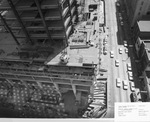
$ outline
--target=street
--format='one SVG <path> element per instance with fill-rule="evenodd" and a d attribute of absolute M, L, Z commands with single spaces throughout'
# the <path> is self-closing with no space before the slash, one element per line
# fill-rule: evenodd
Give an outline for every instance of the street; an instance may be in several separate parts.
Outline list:
<path fill-rule="evenodd" d="M 108 63 L 108 95 L 108 109 L 107 113 L 106 118 L 113 118 L 114 116 L 114 108 L 115 102 L 131 102 L 130 97 L 131 92 L 132 94 L 129 84 L 130 80 L 129 82 L 128 76 L 127 63 L 130 63 L 136 67 L 131 61 L 131 57 L 133 56 L 132 51 L 133 53 L 133 49 L 128 47 L 129 52 L 130 53 L 125 53 L 125 50 L 127 47 L 124 47 L 124 40 L 126 40 L 128 44 L 131 44 L 130 39 L 129 26 L 127 22 L 126 20 L 125 22 L 126 13 L 124 12 L 123 1 L 121 4 L 120 9 L 117 9 L 116 6 L 115 0 L 106 0 L 105 3 L 105 8 L 106 24 L 106 28 L 108 28 L 108 39 L 107 37 L 108 43 L 108 53 L 109 54 L 105 55 Z M 123 85 L 122 81 L 124 80 L 127 80 L 128 85 L 128 89 L 126 90 L 123 89 Z M 116 79 L 119 78 L 121 79 L 121 86 L 120 88 L 116 86 Z M 123 25 L 120 24 L 120 21 L 118 17 L 118 13 L 122 13 L 121 14 L 123 18 Z M 119 66 L 117 68 L 115 65 L 115 61 L 117 58 L 119 62 Z M 113 51 L 114 53 L 114 58 L 110 58 L 110 51 Z M 119 54 L 119 48 L 122 48 L 122 54 Z M 136 70 L 137 69 L 133 68 L 133 74 L 135 74 Z"/>

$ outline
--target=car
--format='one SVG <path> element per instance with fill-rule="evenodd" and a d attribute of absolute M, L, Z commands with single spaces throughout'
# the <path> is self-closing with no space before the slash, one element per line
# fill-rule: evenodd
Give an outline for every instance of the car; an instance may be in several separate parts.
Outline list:
<path fill-rule="evenodd" d="M 104 44 L 103 49 L 103 50 L 107 50 L 106 46 Z"/>
<path fill-rule="evenodd" d="M 126 47 L 125 49 L 125 53 L 128 53 L 128 49 Z"/>
<path fill-rule="evenodd" d="M 105 40 L 104 39 L 103 44 L 108 42 L 106 41 L 108 40 Z"/>
<path fill-rule="evenodd" d="M 114 56 L 114 52 L 112 50 L 110 53 L 110 57 L 113 58 Z"/>
<path fill-rule="evenodd" d="M 123 89 L 126 90 L 128 89 L 128 84 L 127 80 L 123 80 Z"/>
<path fill-rule="evenodd" d="M 131 73 L 133 72 L 128 72 L 128 79 L 131 81 L 133 81 L 133 75 Z"/>
<path fill-rule="evenodd" d="M 116 58 L 115 63 L 116 67 L 119 67 L 119 60 L 117 59 Z"/>
<path fill-rule="evenodd" d="M 134 82 L 130 82 L 130 88 L 133 93 L 135 91 L 135 87 Z"/>
<path fill-rule="evenodd" d="M 119 7 L 120 7 L 120 2 L 118 1 L 116 1 L 116 6 Z"/>
<path fill-rule="evenodd" d="M 105 55 L 107 55 L 107 50 L 104 50 L 103 53 Z"/>
<path fill-rule="evenodd" d="M 119 8 L 120 5 L 117 1 L 116 6 L 118 6 Z"/>
<path fill-rule="evenodd" d="M 122 54 L 122 48 L 119 48 L 119 53 Z"/>
<path fill-rule="evenodd" d="M 135 92 L 131 93 L 130 96 L 131 102 L 138 102 L 138 98 Z"/>
<path fill-rule="evenodd" d="M 124 46 L 127 47 L 127 41 L 125 39 L 124 44 Z"/>
<path fill-rule="evenodd" d="M 119 16 L 120 21 L 123 20 L 122 16 Z"/>
<path fill-rule="evenodd" d="M 119 18 L 121 15 L 121 13 L 118 13 Z"/>
<path fill-rule="evenodd" d="M 94 42 L 90 42 L 89 44 L 90 46 L 94 46 L 96 44 Z"/>
<path fill-rule="evenodd" d="M 99 71 L 102 72 L 107 72 L 109 70 L 100 68 Z"/>
<path fill-rule="evenodd" d="M 133 77 L 133 73 L 130 71 L 128 71 L 128 74 Z"/>
<path fill-rule="evenodd" d="M 128 72 L 128 77 L 130 81 L 133 81 L 133 76 L 132 72 Z"/>
<path fill-rule="evenodd" d="M 103 51 L 107 51 L 106 45 L 104 45 L 103 50 Z"/>
<path fill-rule="evenodd" d="M 106 40 L 104 43 L 103 41 L 103 45 L 107 44 Z"/>
<path fill-rule="evenodd" d="M 120 14 L 122 13 L 118 13 L 118 17 L 121 22 L 123 19 L 122 15 Z"/>
<path fill-rule="evenodd" d="M 120 88 L 121 86 L 121 80 L 122 79 L 118 78 L 116 80 L 116 86 Z"/>
<path fill-rule="evenodd" d="M 127 70 L 130 71 L 132 70 L 131 63 L 127 63 Z"/>
<path fill-rule="evenodd" d="M 107 42 L 107 38 L 106 36 L 103 40 L 103 42 Z"/>
<path fill-rule="evenodd" d="M 121 22 L 121 26 L 123 26 L 124 25 L 122 20 Z"/>

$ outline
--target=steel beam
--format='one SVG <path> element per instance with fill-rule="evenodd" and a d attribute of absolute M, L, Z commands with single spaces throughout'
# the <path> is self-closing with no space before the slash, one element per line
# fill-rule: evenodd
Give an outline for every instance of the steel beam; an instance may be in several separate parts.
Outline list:
<path fill-rule="evenodd" d="M 0 17 L 6 27 L 11 34 L 17 44 L 17 45 L 21 45 L 20 44 L 15 36 L 9 27 L 2 15 L 0 13 Z"/>
<path fill-rule="evenodd" d="M 7 82 L 11 84 L 12 87 L 13 85 L 13 84 L 11 80 L 5 78 Z"/>
<path fill-rule="evenodd" d="M 39 12 L 42 19 L 43 24 L 46 31 L 48 37 L 51 42 L 52 40 L 52 45 L 54 42 L 48 29 L 48 27 L 44 18 L 41 8 L 39 1 L 40 0 L 34 0 L 38 9 L 38 13 Z"/>
<path fill-rule="evenodd" d="M 60 91 L 59 88 L 58 84 L 57 84 L 53 82 L 54 85 L 56 89 L 60 96 L 62 96 Z"/>
<path fill-rule="evenodd" d="M 27 39 L 29 40 L 32 45 L 33 43 L 28 33 L 28 32 L 25 27 L 16 9 L 12 1 L 13 0 L 7 0 L 15 15 L 17 19 L 22 27 L 23 30 L 25 34 Z"/>
<path fill-rule="evenodd" d="M 70 0 L 67 0 L 68 5 L 69 7 L 69 11 L 71 19 L 71 25 L 72 23 L 72 16 L 71 9 Z"/>
<path fill-rule="evenodd" d="M 62 23 L 65 33 L 65 37 L 64 46 L 67 47 L 68 45 L 68 41 L 67 43 L 68 39 L 68 38 L 66 34 L 67 31 L 65 26 L 64 23 L 64 18 L 62 14 L 63 11 L 61 5 L 62 4 L 60 0 L 57 0 L 59 12 L 61 17 Z"/>
<path fill-rule="evenodd" d="M 77 89 L 76 91 L 76 86 L 72 84 L 72 89 L 75 96 L 76 98 Z"/>
<path fill-rule="evenodd" d="M 73 80 L 71 78 L 70 80 L 73 92 L 76 98 L 77 91 L 76 86 L 76 85 L 73 84 Z"/>

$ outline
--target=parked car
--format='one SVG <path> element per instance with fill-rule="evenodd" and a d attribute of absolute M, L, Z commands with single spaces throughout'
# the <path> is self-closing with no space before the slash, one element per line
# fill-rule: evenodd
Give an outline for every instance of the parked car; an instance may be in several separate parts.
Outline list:
<path fill-rule="evenodd" d="M 104 42 L 103 44 L 104 46 L 107 45 L 107 42 Z"/>
<path fill-rule="evenodd" d="M 122 79 L 118 78 L 116 80 L 116 86 L 120 88 L 121 86 L 121 80 Z"/>
<path fill-rule="evenodd" d="M 107 51 L 104 51 L 103 54 L 106 55 L 107 55 Z"/>
<path fill-rule="evenodd" d="M 122 54 L 122 48 L 119 48 L 119 53 Z"/>
<path fill-rule="evenodd" d="M 107 49 L 104 45 L 103 50 L 103 54 L 106 55 L 107 53 Z"/>
<path fill-rule="evenodd" d="M 103 51 L 107 51 L 107 49 L 105 45 L 103 48 Z"/>
<path fill-rule="evenodd" d="M 120 21 L 124 20 L 123 19 L 122 16 L 119 16 Z"/>
<path fill-rule="evenodd" d="M 128 89 L 128 84 L 127 80 L 123 80 L 123 89 L 126 90 Z"/>
<path fill-rule="evenodd" d="M 118 3 L 117 1 L 116 6 L 118 6 L 119 8 L 120 4 L 119 1 Z"/>
<path fill-rule="evenodd" d="M 128 53 L 128 49 L 126 47 L 125 49 L 125 53 Z"/>
<path fill-rule="evenodd" d="M 132 70 L 131 63 L 127 63 L 127 70 L 130 71 Z"/>
<path fill-rule="evenodd" d="M 130 87 L 131 91 L 135 92 L 133 91 L 135 91 L 135 87 L 134 82 L 130 82 Z"/>
<path fill-rule="evenodd" d="M 121 26 L 125 25 L 124 24 L 122 20 L 120 23 L 121 23 Z"/>
<path fill-rule="evenodd" d="M 119 18 L 121 15 L 121 13 L 118 13 Z"/>
<path fill-rule="evenodd" d="M 114 56 L 114 52 L 112 50 L 110 53 L 110 57 L 113 58 Z"/>
<path fill-rule="evenodd" d="M 132 72 L 128 72 L 128 77 L 130 81 L 133 81 L 133 76 Z"/>
<path fill-rule="evenodd" d="M 105 56 L 107 54 L 107 50 L 104 50 L 103 53 Z"/>
<path fill-rule="evenodd" d="M 130 96 L 131 102 L 138 102 L 138 98 L 135 92 L 131 93 Z"/>
<path fill-rule="evenodd" d="M 117 59 L 116 58 L 115 63 L 116 67 L 119 67 L 119 60 Z"/>
<path fill-rule="evenodd" d="M 127 42 L 128 41 L 124 40 L 124 46 L 127 47 Z"/>
<path fill-rule="evenodd" d="M 104 38 L 103 40 L 103 44 L 105 41 L 107 44 L 107 39 Z M 106 38 L 107 38 L 107 37 L 106 36 Z"/>

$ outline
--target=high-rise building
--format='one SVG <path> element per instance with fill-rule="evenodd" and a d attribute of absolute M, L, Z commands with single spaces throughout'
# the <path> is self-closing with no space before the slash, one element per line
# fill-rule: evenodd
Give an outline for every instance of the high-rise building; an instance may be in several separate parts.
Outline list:
<path fill-rule="evenodd" d="M 94 36 L 92 28 L 96 24 L 88 25 L 92 27 L 87 29 L 88 31 L 86 32 L 86 26 L 80 28 L 85 32 L 79 34 L 77 30 L 77 38 L 71 42 L 76 44 L 71 46 L 67 48 L 68 42 L 68 38 L 73 31 L 73 26 L 76 21 L 77 17 L 76 4 L 76 0 L 3 0 L 0 5 L 0 20 L 1 20 L 0 24 L 4 26 L 6 30 L 11 33 L 1 33 L 0 46 L 0 107 L 6 107 L 12 110 L 17 110 L 22 117 L 30 116 L 35 117 L 37 113 L 42 118 L 44 113 L 44 117 L 51 117 L 55 116 L 58 111 L 62 110 L 59 103 L 64 100 L 60 100 L 66 91 L 71 91 L 71 97 L 79 102 L 83 105 L 89 94 L 93 93 L 93 85 L 95 78 L 96 66 L 99 60 L 98 55 L 98 48 L 91 48 L 87 43 L 86 33 L 88 36 L 90 34 Z M 72 102 L 73 105 L 68 104 L 65 106 L 73 107 L 76 102 Z M 75 48 L 81 48 L 79 51 L 79 49 L 73 50 Z M 66 100 L 71 101 L 71 99 L 69 98 Z M 86 48 L 85 50 L 81 49 Z M 82 102 L 80 101 L 82 98 Z"/>
<path fill-rule="evenodd" d="M 150 0 L 124 0 L 126 5 L 127 13 L 129 20 L 130 26 L 133 27 L 136 21 L 140 20 L 141 19 L 143 15 L 147 15 L 150 14 Z"/>
<path fill-rule="evenodd" d="M 24 39 L 29 42 L 33 44 L 37 43 L 38 41 L 41 42 L 45 42 L 47 41 L 51 43 L 55 43 L 55 40 L 62 40 L 64 45 L 67 45 L 67 40 L 69 36 L 72 31 L 72 26 L 76 19 L 76 9 L 75 4 L 76 4 L 75 0 L 47 0 L 26 0 L 28 1 L 20 0 L 3 0 L 1 3 L 0 10 L 4 12 L 5 13 L 3 17 L 4 17 L 5 24 L 7 24 L 12 31 L 14 35 L 15 40 L 22 39 Z"/>

